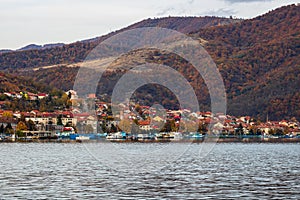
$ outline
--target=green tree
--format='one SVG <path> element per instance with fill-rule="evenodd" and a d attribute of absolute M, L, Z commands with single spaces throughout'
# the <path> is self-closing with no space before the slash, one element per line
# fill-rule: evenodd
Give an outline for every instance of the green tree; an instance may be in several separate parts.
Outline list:
<path fill-rule="evenodd" d="M 63 125 L 62 120 L 62 115 L 58 115 L 57 118 L 57 125 Z"/>
<path fill-rule="evenodd" d="M 31 120 L 30 120 L 25 124 L 27 125 L 27 129 L 30 131 L 36 131 L 37 129 L 35 123 Z"/>
<path fill-rule="evenodd" d="M 111 124 L 110 132 L 112 132 L 113 133 L 118 131 L 117 127 L 113 124 Z"/>
<path fill-rule="evenodd" d="M 175 120 L 167 120 L 164 126 L 161 131 L 162 132 L 172 132 L 177 131 L 176 125 L 175 124 Z"/>
<path fill-rule="evenodd" d="M 14 131 L 12 127 L 11 123 L 8 123 L 5 128 L 4 131 L 4 133 L 9 134 L 13 134 L 14 132 Z"/>
<path fill-rule="evenodd" d="M 4 126 L 5 125 L 1 124 L 0 129 L 0 133 L 4 133 Z"/>
<path fill-rule="evenodd" d="M 100 127 L 103 133 L 107 133 L 108 131 L 107 125 L 105 121 L 102 121 L 101 125 L 100 123 Z"/>
<path fill-rule="evenodd" d="M 208 125 L 204 123 L 200 123 L 198 128 L 198 132 L 202 134 L 206 134 L 208 130 L 207 125 L 208 127 Z"/>
<path fill-rule="evenodd" d="M 0 101 L 3 101 L 7 99 L 7 96 L 4 94 L 0 94 Z"/>
<path fill-rule="evenodd" d="M 236 130 L 236 134 L 239 135 L 243 135 L 244 133 L 242 124 L 240 123 L 237 129 Z"/>

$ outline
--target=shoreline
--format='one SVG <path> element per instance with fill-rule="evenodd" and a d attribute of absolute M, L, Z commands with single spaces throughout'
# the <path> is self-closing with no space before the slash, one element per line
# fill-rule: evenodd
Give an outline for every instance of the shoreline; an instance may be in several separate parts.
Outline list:
<path fill-rule="evenodd" d="M 38 139 L 16 140 L 17 141 L 8 140 L 0 141 L 0 146 L 2 142 L 3 143 L 72 143 L 70 144 L 79 143 L 110 143 L 108 142 L 115 143 L 300 143 L 300 138 L 213 138 L 185 139 L 160 139 L 156 140 L 148 139 L 141 140 L 121 139 L 113 139 L 109 140 L 104 138 L 103 139 L 93 140 L 82 140 L 60 139 Z"/>

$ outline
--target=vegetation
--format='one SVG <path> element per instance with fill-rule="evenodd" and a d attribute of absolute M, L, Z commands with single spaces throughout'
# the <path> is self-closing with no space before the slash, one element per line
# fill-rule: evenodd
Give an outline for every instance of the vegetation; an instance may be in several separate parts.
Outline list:
<path fill-rule="evenodd" d="M 0 67 L 5 73 L 0 74 L 0 92 L 11 90 L 18 91 L 40 91 L 51 90 L 46 87 L 66 90 L 71 89 L 79 67 L 64 67 L 68 64 L 81 62 L 96 45 L 108 37 L 120 32 L 134 28 L 154 26 L 169 28 L 187 33 L 193 38 L 207 41 L 204 46 L 216 63 L 223 78 L 226 89 L 228 101 L 228 113 L 236 116 L 249 115 L 265 121 L 267 114 L 271 120 L 296 117 L 300 120 L 300 106 L 299 102 L 300 94 L 300 56 L 300 34 L 299 26 L 300 16 L 300 6 L 292 5 L 277 9 L 266 14 L 249 20 L 234 20 L 221 18 L 207 17 L 202 18 L 192 17 L 185 18 L 175 17 L 156 19 L 147 19 L 121 30 L 102 37 L 53 48 L 4 53 L 0 54 Z M 205 83 L 199 74 L 195 72 L 188 62 L 173 54 L 151 49 L 126 54 L 119 64 L 137 64 L 141 61 L 152 62 L 170 66 L 180 72 L 188 80 L 195 91 L 202 110 L 209 110 L 210 98 Z M 177 98 L 171 91 L 161 86 L 152 84 L 144 86 L 138 89 L 133 96 L 134 101 L 146 105 L 151 105 L 156 102 L 174 110 L 179 107 Z M 110 95 L 117 81 L 128 69 L 113 68 L 104 74 L 103 78 L 98 87 L 98 94 L 106 94 Z M 33 102 L 28 105 L 21 105 L 23 102 L 11 102 L 10 108 L 39 108 L 43 110 L 60 105 L 69 106 L 64 97 L 60 96 L 52 104 L 46 99 L 38 104 Z M 42 68 L 34 71 L 33 68 L 58 64 L 58 67 Z M 24 76 L 32 79 L 22 79 L 18 76 Z M 0 95 L 1 100 L 6 97 Z M 171 78 L 166 76 L 166 81 Z M 185 91 L 180 91 L 183 96 Z"/>
<path fill-rule="evenodd" d="M 300 20 L 300 6 L 291 5 L 277 9 L 259 17 L 236 24 L 199 30 L 195 35 L 208 41 L 205 47 L 212 56 L 219 68 L 224 80 L 227 91 L 228 99 L 228 111 L 234 115 L 249 115 L 264 119 L 269 113 L 270 119 L 290 118 L 295 115 L 299 120 L 300 103 L 296 101 L 299 96 L 300 82 L 300 59 L 299 55 L 300 51 L 300 30 L 298 24 Z"/>

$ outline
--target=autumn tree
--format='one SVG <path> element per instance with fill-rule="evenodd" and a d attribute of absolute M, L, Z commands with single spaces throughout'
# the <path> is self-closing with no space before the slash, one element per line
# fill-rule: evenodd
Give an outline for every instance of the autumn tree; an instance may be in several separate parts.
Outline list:
<path fill-rule="evenodd" d="M 19 121 L 16 127 L 17 132 L 18 131 L 22 131 L 27 130 L 27 126 L 25 122 L 21 121 Z"/>

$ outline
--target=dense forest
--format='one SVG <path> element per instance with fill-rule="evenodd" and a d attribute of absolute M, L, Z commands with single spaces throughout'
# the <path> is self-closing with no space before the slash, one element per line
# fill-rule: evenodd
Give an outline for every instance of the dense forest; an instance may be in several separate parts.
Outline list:
<path fill-rule="evenodd" d="M 9 73 L 19 76 L 29 77 L 35 83 L 44 83 L 49 87 L 53 87 L 65 90 L 71 89 L 79 67 L 69 67 L 68 64 L 80 63 L 97 44 L 107 38 L 122 31 L 140 27 L 157 26 L 181 31 L 196 39 L 205 40 L 204 46 L 217 65 L 223 78 L 226 89 L 228 101 L 228 113 L 239 116 L 244 115 L 254 116 L 264 120 L 268 114 L 269 119 L 279 119 L 295 117 L 300 121 L 300 48 L 300 6 L 291 5 L 276 9 L 256 18 L 247 20 L 235 20 L 223 18 L 209 17 L 173 17 L 158 19 L 147 19 L 116 32 L 100 37 L 67 45 L 46 49 L 21 51 L 4 53 L 0 54 L 0 68 L 5 74 Z M 173 55 L 162 52 L 144 50 L 133 54 L 139 56 L 146 61 L 168 65 L 186 75 L 195 91 L 200 103 L 201 108 L 208 109 L 210 100 L 205 84 L 200 75 L 194 72 L 187 62 Z M 171 92 L 156 85 L 141 87 L 133 97 L 147 105 L 157 101 L 170 108 L 176 108 L 176 98 Z M 127 70 L 116 69 L 105 73 L 98 89 L 98 95 L 105 93 L 110 94 L 117 81 Z M 123 60 L 123 64 L 127 62 L 133 62 L 134 58 L 129 54 Z M 56 67 L 33 70 L 33 68 L 51 65 L 57 65 Z M 1 90 L 6 90 L 1 84 Z"/>
<path fill-rule="evenodd" d="M 232 114 L 239 115 L 255 115 L 265 120 L 267 113 L 271 118 L 276 119 L 295 116 L 300 117 L 300 104 L 299 100 L 300 88 L 300 28 L 299 24 L 300 20 L 300 6 L 292 6 L 286 6 L 253 19 L 244 21 L 237 24 L 199 30 L 196 35 L 208 41 L 205 47 L 217 64 L 223 77 L 227 91 L 229 105 L 228 109 Z"/>
<path fill-rule="evenodd" d="M 7 92 L 16 92 L 25 91 L 34 93 L 43 92 L 47 92 L 51 91 L 52 88 L 47 86 L 46 83 L 41 83 L 37 81 L 32 80 L 32 78 L 28 77 L 22 77 L 5 73 L 4 72 L 0 72 L 0 93 Z"/>

